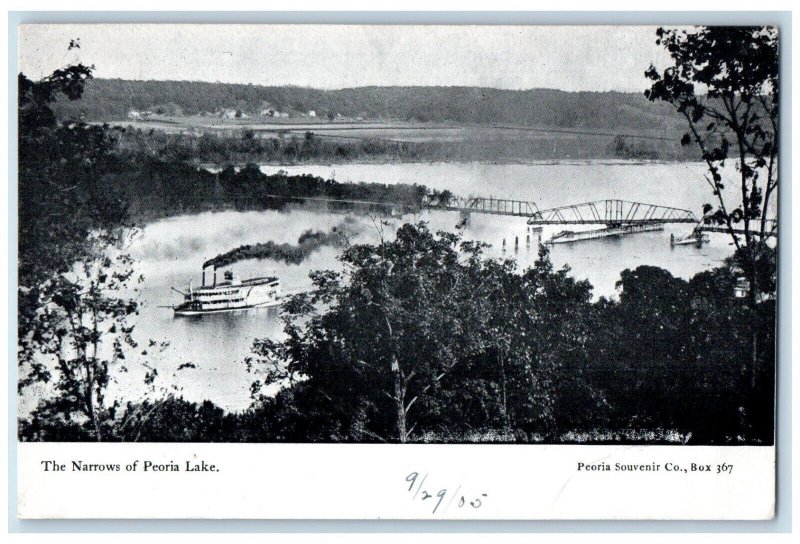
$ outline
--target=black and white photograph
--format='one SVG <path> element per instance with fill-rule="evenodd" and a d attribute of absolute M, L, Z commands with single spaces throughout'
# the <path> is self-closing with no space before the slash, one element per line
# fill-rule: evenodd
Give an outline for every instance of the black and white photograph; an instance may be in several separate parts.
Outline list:
<path fill-rule="evenodd" d="M 771 447 L 775 444 L 780 52 L 782 34 L 778 26 L 505 25 L 24 24 L 18 28 L 17 436 L 20 443 L 291 444 L 379 444 L 396 446 L 470 445 L 485 452 L 504 446 L 675 446 Z M 477 488 L 471 496 L 439 496 L 432 508 L 476 508 L 493 498 Z M 427 493 L 424 468 L 405 471 L 398 485 L 417 501 Z M 575 472 L 644 469 L 586 456 Z M 159 471 L 195 469 L 167 454 Z M 65 460 L 66 470 L 95 470 L 84 461 Z"/>

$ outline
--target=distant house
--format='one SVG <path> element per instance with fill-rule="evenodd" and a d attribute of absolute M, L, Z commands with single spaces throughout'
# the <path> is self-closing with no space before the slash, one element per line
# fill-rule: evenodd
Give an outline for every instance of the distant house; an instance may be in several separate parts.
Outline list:
<path fill-rule="evenodd" d="M 127 118 L 133 120 L 145 119 L 150 118 L 154 113 L 150 111 L 140 111 L 132 110 L 127 113 Z"/>
<path fill-rule="evenodd" d="M 734 296 L 737 298 L 745 298 L 750 290 L 750 283 L 745 277 L 739 276 L 737 279 L 734 289 Z"/>
<path fill-rule="evenodd" d="M 316 117 L 316 111 L 314 110 L 309 110 L 308 112 L 308 116 L 311 117 Z"/>
<path fill-rule="evenodd" d="M 245 118 L 249 118 L 250 116 L 240 109 L 224 109 L 221 114 L 221 117 L 226 119 Z"/>
<path fill-rule="evenodd" d="M 271 108 L 267 108 L 269 109 L 265 109 L 260 112 L 260 116 L 265 117 L 275 117 L 277 112 L 273 109 Z"/>

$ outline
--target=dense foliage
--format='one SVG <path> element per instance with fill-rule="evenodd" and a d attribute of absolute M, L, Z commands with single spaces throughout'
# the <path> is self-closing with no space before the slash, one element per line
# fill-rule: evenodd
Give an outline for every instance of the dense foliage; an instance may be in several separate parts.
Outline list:
<path fill-rule="evenodd" d="M 288 387 L 276 397 L 257 401 L 276 410 L 276 438 L 287 440 L 402 441 L 410 440 L 635 441 L 651 431 L 661 440 L 678 439 L 693 442 L 771 442 L 772 373 L 762 370 L 755 397 L 741 395 L 749 386 L 749 378 L 735 362 L 749 350 L 748 307 L 733 295 L 735 280 L 729 267 L 703 273 L 686 282 L 661 269 L 645 266 L 622 272 L 620 301 L 591 301 L 591 285 L 571 278 L 565 270 L 554 270 L 544 248 L 533 268 L 519 272 L 512 261 L 496 261 L 482 257 L 480 246 L 447 233 L 432 234 L 423 224 L 402 226 L 395 240 L 374 246 L 353 246 L 341 256 L 349 271 L 346 278 L 328 273 L 315 275 L 316 293 L 295 298 L 286 308 L 286 341 L 259 341 L 252 364 L 267 370 L 262 385 L 280 382 Z M 764 325 L 762 369 L 771 366 L 773 336 Z M 773 303 L 759 305 L 759 322 L 769 324 Z M 758 413 L 758 417 L 742 418 L 744 411 Z"/>
<path fill-rule="evenodd" d="M 404 142 L 375 138 L 350 138 L 346 139 L 326 138 L 310 131 L 301 136 L 293 134 L 258 133 L 246 127 L 232 129 L 230 135 L 215 134 L 212 130 L 199 135 L 189 131 L 169 134 L 161 130 L 145 130 L 127 127 L 120 139 L 119 148 L 134 153 L 148 153 L 167 161 L 182 161 L 205 164 L 243 164 L 253 162 L 265 163 L 294 164 L 308 162 L 393 161 L 412 161 L 430 158 L 433 146 L 409 142 Z"/>
<path fill-rule="evenodd" d="M 658 28 L 656 43 L 669 51 L 673 64 L 660 72 L 652 65 L 645 74 L 654 83 L 644 94 L 651 100 L 669 103 L 685 119 L 688 129 L 681 140 L 683 144 L 696 144 L 708 169 L 707 181 L 713 197 L 703 208 L 706 222 L 725 226 L 740 258 L 750 265 L 751 297 L 756 300 L 761 292 L 755 268 L 756 261 L 760 258 L 769 234 L 776 232 L 774 201 L 779 181 L 777 157 L 778 149 L 778 33 L 776 27 L 699 27 L 690 31 Z M 737 198 L 726 200 L 723 191 L 727 183 L 739 188 Z M 736 166 L 736 175 L 729 179 L 723 178 L 723 168 L 728 161 Z"/>
<path fill-rule="evenodd" d="M 19 150 L 19 179 L 18 345 L 19 389 L 38 383 L 51 383 L 58 394 L 41 402 L 39 411 L 64 423 L 77 417 L 86 423 L 93 438 L 100 440 L 103 434 L 102 421 L 109 410 L 104 401 L 104 392 L 110 380 L 110 367 L 124 358 L 125 348 L 133 345 L 127 320 L 136 312 L 137 304 L 123 293 L 135 281 L 126 256 L 112 253 L 123 237 L 128 211 L 115 190 L 103 182 L 114 148 L 114 133 L 106 127 L 88 125 L 78 122 L 59 122 L 51 109 L 59 95 L 75 101 L 81 97 L 85 83 L 91 76 L 91 68 L 78 64 L 57 71 L 41 81 L 33 82 L 22 74 L 18 76 Z"/>
<path fill-rule="evenodd" d="M 119 225 L 125 218 L 125 204 L 101 181 L 115 144 L 114 131 L 102 126 L 87 125 L 76 121 L 58 122 L 52 110 L 52 105 L 61 94 L 71 100 L 79 100 L 84 83 L 91 75 L 91 69 L 81 64 L 56 72 L 42 81 L 33 82 L 21 73 L 18 78 L 18 138 L 19 258 L 20 285 L 31 288 L 55 271 L 64 272 L 89 248 L 88 234 L 96 229 L 105 229 Z"/>
<path fill-rule="evenodd" d="M 750 394 L 757 395 L 760 377 L 773 367 L 763 368 L 766 360 L 760 350 L 767 349 L 771 355 L 771 346 L 764 344 L 762 322 L 758 320 L 760 302 L 774 294 L 775 254 L 770 236 L 777 236 L 776 203 L 779 180 L 778 147 L 779 86 L 778 31 L 776 27 L 740 27 L 698 27 L 690 30 L 658 28 L 656 43 L 669 51 L 672 63 L 660 73 L 653 65 L 644 73 L 653 83 L 644 94 L 651 100 L 670 104 L 684 118 L 688 130 L 681 139 L 682 144 L 696 146 L 707 167 L 706 179 L 711 199 L 703 206 L 704 222 L 724 226 L 734 247 L 733 263 L 746 282 L 749 316 L 740 316 L 748 325 L 751 339 L 749 356 L 737 358 L 737 363 L 750 374 Z M 734 163 L 735 175 L 728 177 L 723 175 L 725 163 Z M 724 191 L 727 184 L 737 188 L 734 198 L 726 197 Z M 745 411 L 749 417 L 755 417 L 752 411 Z"/>
<path fill-rule="evenodd" d="M 284 305 L 286 341 L 258 340 L 248 364 L 256 377 L 251 408 L 241 413 L 227 413 L 207 402 L 198 405 L 172 396 L 161 402 L 132 403 L 117 410 L 122 424 L 111 440 L 198 441 L 285 441 L 582 442 L 725 444 L 772 444 L 774 300 L 760 302 L 751 321 L 748 304 L 733 295 L 736 279 L 730 265 L 700 273 L 687 282 L 659 268 L 644 266 L 621 273 L 619 300 L 591 300 L 591 285 L 571 278 L 567 269 L 555 270 L 543 248 L 534 267 L 520 272 L 513 262 L 485 258 L 480 244 L 462 241 L 456 234 L 430 232 L 424 224 L 402 226 L 394 240 L 372 245 L 353 245 L 342 254 L 346 273 L 314 272 L 315 292 L 294 297 Z M 55 425 L 40 413 L 20 428 L 25 440 L 85 439 L 87 428 Z M 760 362 L 756 388 L 751 390 L 750 373 L 736 362 L 749 354 L 751 322 L 759 322 Z M 264 386 L 281 384 L 278 395 L 262 395 Z"/>

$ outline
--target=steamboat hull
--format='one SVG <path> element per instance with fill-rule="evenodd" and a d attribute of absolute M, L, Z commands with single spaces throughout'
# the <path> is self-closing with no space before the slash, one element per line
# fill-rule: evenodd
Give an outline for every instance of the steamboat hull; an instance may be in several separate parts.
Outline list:
<path fill-rule="evenodd" d="M 278 299 L 274 301 L 250 305 L 246 306 L 203 310 L 194 310 L 186 308 L 182 308 L 182 305 L 173 308 L 175 317 L 188 317 L 211 314 L 240 312 L 255 309 L 268 308 L 277 306 L 281 304 L 282 300 Z"/>
<path fill-rule="evenodd" d="M 190 290 L 184 297 L 184 302 L 172 308 L 175 316 L 193 316 L 241 311 L 253 308 L 261 308 L 278 305 L 281 301 L 280 281 L 275 277 L 257 278 L 241 281 L 234 279 L 233 274 L 226 274 L 226 281 Z"/>

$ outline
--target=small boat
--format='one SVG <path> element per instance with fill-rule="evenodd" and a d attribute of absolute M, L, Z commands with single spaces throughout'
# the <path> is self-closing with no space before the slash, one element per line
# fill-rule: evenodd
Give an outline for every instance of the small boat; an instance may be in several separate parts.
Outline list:
<path fill-rule="evenodd" d="M 232 271 L 225 271 L 221 282 L 217 283 L 215 269 L 213 283 L 205 286 L 205 269 L 203 276 L 203 286 L 194 289 L 190 280 L 188 292 L 184 293 L 175 289 L 184 296 L 184 302 L 173 307 L 175 316 L 191 316 L 214 313 L 227 312 L 278 305 L 281 301 L 281 288 L 279 278 L 272 276 L 239 280 Z"/>
<path fill-rule="evenodd" d="M 674 234 L 670 234 L 670 242 L 671 246 L 690 245 L 695 245 L 699 247 L 704 243 L 708 243 L 710 240 L 708 234 L 698 231 L 692 233 L 687 236 L 679 238 L 675 238 Z"/>

